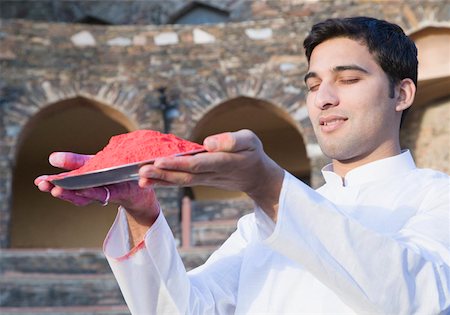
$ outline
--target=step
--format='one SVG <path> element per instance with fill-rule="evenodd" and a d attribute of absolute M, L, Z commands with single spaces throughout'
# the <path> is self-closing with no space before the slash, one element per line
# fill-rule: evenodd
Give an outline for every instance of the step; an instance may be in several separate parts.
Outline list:
<path fill-rule="evenodd" d="M 239 219 L 240 217 L 253 211 L 254 207 L 254 204 L 252 200 L 248 198 L 243 198 L 241 199 L 228 200 L 198 201 L 192 201 L 192 221 L 203 221 Z"/>
<path fill-rule="evenodd" d="M 101 249 L 4 249 L 0 251 L 0 273 L 11 272 L 20 272 L 25 273 L 29 272 L 36 273 L 86 274 L 110 274 L 111 270 L 105 257 Z"/>
<path fill-rule="evenodd" d="M 37 249 L 4 249 L 0 251 L 0 274 L 9 272 L 28 273 L 74 274 L 111 274 L 111 270 L 105 257 L 100 249 Z M 180 254 L 188 269 L 194 268 L 202 264 L 217 247 L 216 245 L 211 247 L 205 247 L 194 250 L 184 251 L 180 249 Z"/>
<path fill-rule="evenodd" d="M 212 221 L 204 221 L 192 222 L 191 227 L 191 242 L 192 246 L 219 246 L 236 230 L 237 224 L 237 220 L 216 220 Z"/>
<path fill-rule="evenodd" d="M 131 314 L 128 309 L 124 304 L 119 306 L 87 306 L 65 307 L 0 307 L 0 314 L 5 315 L 72 315 L 129 315 Z"/>
<path fill-rule="evenodd" d="M 40 273 L 21 273 L 8 271 L 3 273 L 0 279 L 0 314 L 4 315 L 6 311 L 12 314 L 27 314 L 26 312 L 40 311 L 34 314 L 58 314 L 58 309 L 63 309 L 62 306 L 66 306 L 67 314 L 86 314 L 115 314 L 115 310 L 119 308 L 119 314 L 128 314 L 121 311 L 119 305 L 125 304 L 115 279 L 112 274 L 101 275 L 91 274 L 62 274 Z M 178 250 L 187 270 L 190 270 L 203 264 L 219 246 L 202 246 Z M 82 305 L 105 305 L 94 313 L 92 313 L 90 308 Z M 66 314 L 65 311 L 59 314 Z"/>
<path fill-rule="evenodd" d="M 0 274 L 9 272 L 32 273 L 69 274 L 111 274 L 111 270 L 101 249 L 29 249 L 4 249 L 0 251 Z M 186 264 L 190 266 L 190 269 L 204 262 L 210 254 L 210 248 L 202 248 L 188 253 L 180 252 L 182 258 L 187 260 Z"/>
<path fill-rule="evenodd" d="M 0 306 L 40 306 L 57 305 L 61 306 L 78 305 L 84 302 L 88 303 L 115 304 L 115 300 L 123 301 L 118 287 L 101 250 L 87 249 L 9 249 L 0 251 Z M 202 246 L 178 250 L 187 270 L 190 270 L 204 263 L 218 246 Z M 112 293 L 106 293 L 112 287 Z M 111 298 L 114 302 L 107 302 Z M 48 301 L 50 296 L 52 301 Z"/>
<path fill-rule="evenodd" d="M 24 273 L 7 272 L 2 274 L 0 281 L 0 306 L 15 307 L 59 306 L 78 306 L 101 305 L 123 305 L 125 304 L 119 288 L 113 275 L 88 275 L 33 273 L 22 274 Z"/>

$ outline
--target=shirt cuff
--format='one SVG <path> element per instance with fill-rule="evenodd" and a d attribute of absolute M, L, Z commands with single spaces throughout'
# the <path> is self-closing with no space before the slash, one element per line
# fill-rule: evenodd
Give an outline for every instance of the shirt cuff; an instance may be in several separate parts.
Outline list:
<path fill-rule="evenodd" d="M 264 240 L 270 237 L 274 232 L 277 225 L 260 207 L 256 206 L 255 211 L 256 227 L 257 225 L 258 234 L 261 240 Z M 281 205 L 282 199 L 283 201 L 282 195 L 284 197 L 286 188 L 288 184 L 288 179 L 291 175 L 285 170 L 285 175 L 283 181 L 279 199 L 279 205 L 277 217 L 277 223 L 280 217 Z"/>
<path fill-rule="evenodd" d="M 177 273 L 177 270 L 181 270 L 182 263 L 179 256 L 174 264 L 177 251 L 171 231 L 161 211 L 156 220 L 146 233 L 143 241 L 130 250 L 128 224 L 124 208 L 120 207 L 118 214 L 104 242 L 104 253 L 118 283 L 131 314 L 179 314 L 178 307 L 171 297 L 180 295 L 170 293 L 179 287 L 187 292 L 180 282 L 184 284 L 188 281 L 178 280 L 171 284 L 170 279 L 186 277 L 185 273 Z M 164 257 L 154 249 L 155 247 L 167 252 Z M 160 299 L 163 303 L 157 303 Z"/>
<path fill-rule="evenodd" d="M 145 240 L 151 231 L 156 229 L 161 223 L 164 219 L 161 210 L 156 220 L 153 224 L 149 229 L 141 242 L 133 248 L 130 248 L 130 237 L 128 223 L 126 215 L 126 210 L 121 205 L 118 210 L 118 213 L 113 224 L 108 233 L 103 244 L 103 249 L 104 253 L 107 258 L 119 261 L 130 257 L 134 253 L 144 248 L 145 246 Z"/>
<path fill-rule="evenodd" d="M 259 238 L 262 240 L 266 239 L 272 234 L 275 229 L 276 224 L 275 223 L 260 207 L 256 206 L 255 211 L 255 216 L 257 229 Z"/>
<path fill-rule="evenodd" d="M 291 174 L 286 172 L 280 194 L 278 211 L 277 216 L 277 221 L 272 232 L 264 241 L 267 245 L 272 246 L 280 241 L 280 234 L 284 234 L 286 226 L 291 222 L 296 219 L 296 211 L 298 211 L 304 207 L 308 207 L 308 201 L 313 204 L 316 202 L 317 192 Z M 292 213 L 293 210 L 289 208 L 293 203 L 297 209 Z M 291 199 L 295 199 L 294 204 Z M 293 191 L 295 186 L 295 193 Z M 291 201 L 288 201 L 289 198 Z M 291 196 L 295 195 L 295 197 Z"/>

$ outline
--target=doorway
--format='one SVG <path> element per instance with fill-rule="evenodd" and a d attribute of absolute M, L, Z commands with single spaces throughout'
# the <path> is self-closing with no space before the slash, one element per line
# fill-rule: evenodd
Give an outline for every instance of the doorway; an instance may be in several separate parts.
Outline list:
<path fill-rule="evenodd" d="M 22 131 L 18 146 L 13 175 L 13 195 L 11 225 L 11 248 L 100 248 L 107 232 L 113 221 L 117 211 L 117 207 L 113 205 L 103 207 L 99 204 L 94 204 L 84 207 L 78 207 L 66 202 L 54 198 L 49 194 L 40 192 L 33 182 L 36 177 L 43 174 L 54 174 L 62 171 L 49 165 L 48 156 L 55 151 L 69 151 L 86 154 L 94 154 L 103 148 L 107 143 L 111 136 L 131 131 L 134 127 L 124 115 L 108 106 L 82 97 L 71 98 L 48 106 L 32 118 Z"/>
<path fill-rule="evenodd" d="M 306 150 L 302 136 L 298 130 L 294 121 L 286 112 L 271 103 L 264 101 L 247 97 L 239 97 L 227 101 L 217 106 L 207 113 L 204 116 L 198 123 L 193 132 L 191 139 L 196 142 L 201 143 L 205 137 L 222 132 L 235 131 L 242 129 L 249 129 L 256 133 L 262 142 L 265 151 L 271 158 L 288 171 L 295 176 L 308 184 L 310 179 L 310 164 L 306 154 Z M 191 188 L 190 193 L 195 200 L 209 200 L 242 198 L 246 195 L 239 192 L 225 191 L 208 187 L 199 186 Z"/>

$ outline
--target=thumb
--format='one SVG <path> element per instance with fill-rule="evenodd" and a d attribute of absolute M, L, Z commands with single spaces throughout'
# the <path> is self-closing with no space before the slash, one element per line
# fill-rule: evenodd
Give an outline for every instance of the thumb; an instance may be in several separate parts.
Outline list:
<path fill-rule="evenodd" d="M 204 145 L 207 151 L 212 152 L 237 152 L 247 150 L 256 150 L 262 148 L 261 142 L 254 132 L 248 129 L 244 129 L 236 132 L 228 132 L 210 136 L 204 140 Z"/>
<path fill-rule="evenodd" d="M 71 170 L 77 169 L 84 165 L 92 156 L 90 155 L 85 155 L 68 152 L 53 152 L 49 157 L 49 161 L 51 165 L 60 168 Z"/>

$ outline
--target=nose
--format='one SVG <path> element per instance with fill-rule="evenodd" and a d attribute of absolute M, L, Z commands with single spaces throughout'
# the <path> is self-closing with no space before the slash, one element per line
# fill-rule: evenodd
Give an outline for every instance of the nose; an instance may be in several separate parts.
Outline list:
<path fill-rule="evenodd" d="M 316 93 L 314 103 L 317 107 L 323 110 L 328 108 L 331 107 L 337 106 L 339 103 L 339 99 L 336 91 L 333 85 L 325 82 L 322 82 L 319 87 Z"/>

